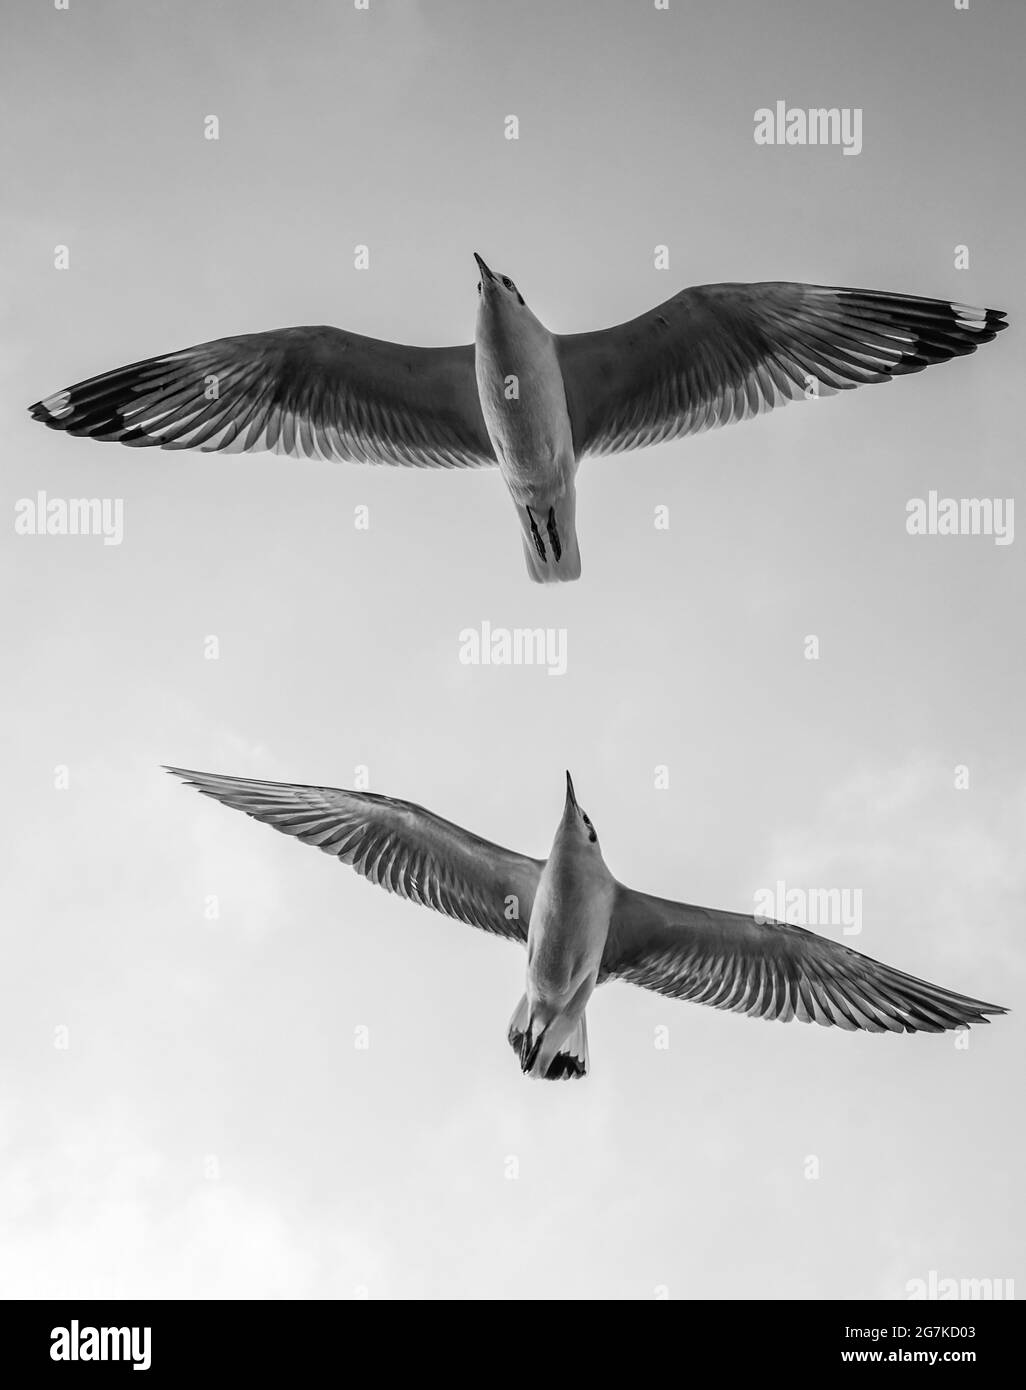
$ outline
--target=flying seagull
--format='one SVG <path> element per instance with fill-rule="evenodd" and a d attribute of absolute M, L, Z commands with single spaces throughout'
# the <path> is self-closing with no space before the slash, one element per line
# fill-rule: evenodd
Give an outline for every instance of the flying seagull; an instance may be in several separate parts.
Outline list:
<path fill-rule="evenodd" d="M 904 973 L 800 927 L 657 898 L 620 885 L 607 868 L 591 821 L 577 801 L 569 771 L 563 812 L 547 860 L 533 859 L 489 842 L 412 803 L 370 793 L 222 776 L 170 767 L 168 771 L 205 794 L 332 855 L 384 889 L 527 947 L 527 988 L 511 1019 L 507 1037 L 526 1075 L 550 1079 L 583 1077 L 589 1064 L 585 1009 L 596 984 L 619 979 L 677 998 L 765 1018 L 876 1032 L 939 1032 L 979 1022 L 1007 1010 L 947 990 Z"/>
<path fill-rule="evenodd" d="M 553 334 L 535 317 L 511 278 L 492 271 L 475 252 L 480 275 L 475 342 L 443 349 L 405 346 L 323 326 L 297 327 L 223 338 L 121 367 L 60 391 L 29 407 L 33 416 L 52 429 L 127 445 L 228 452 L 268 450 L 297 457 L 428 467 L 498 467 L 518 514 L 528 572 L 538 582 L 574 581 L 582 571 L 575 519 L 577 465 L 584 456 L 623 453 L 750 417 L 789 401 L 885 381 L 973 351 L 1008 325 L 1001 311 L 899 294 L 782 282 L 714 284 L 687 289 L 644 315 L 614 328 L 566 336 Z"/>

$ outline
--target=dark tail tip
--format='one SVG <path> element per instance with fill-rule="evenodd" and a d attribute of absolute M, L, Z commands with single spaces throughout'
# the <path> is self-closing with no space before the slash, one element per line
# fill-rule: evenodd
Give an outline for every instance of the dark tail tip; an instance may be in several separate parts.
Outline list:
<path fill-rule="evenodd" d="M 586 1066 L 583 1060 L 566 1053 L 560 1053 L 554 1058 L 545 1074 L 545 1079 L 551 1080 L 570 1079 L 577 1079 L 586 1075 Z"/>

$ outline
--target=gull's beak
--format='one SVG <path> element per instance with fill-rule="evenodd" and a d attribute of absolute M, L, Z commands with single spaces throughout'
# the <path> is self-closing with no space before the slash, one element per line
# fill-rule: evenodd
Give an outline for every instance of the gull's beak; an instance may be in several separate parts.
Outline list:
<path fill-rule="evenodd" d="M 490 281 L 495 278 L 487 265 L 478 253 L 474 252 L 474 257 L 482 276 L 483 281 Z"/>
<path fill-rule="evenodd" d="M 566 804 L 576 810 L 578 806 L 570 773 L 567 769 L 566 776 Z"/>

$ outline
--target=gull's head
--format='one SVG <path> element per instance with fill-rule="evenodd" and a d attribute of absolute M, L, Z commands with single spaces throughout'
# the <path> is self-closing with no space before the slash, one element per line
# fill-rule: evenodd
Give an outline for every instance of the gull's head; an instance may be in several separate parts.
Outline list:
<path fill-rule="evenodd" d="M 566 771 L 566 794 L 561 831 L 564 836 L 584 846 L 589 846 L 598 849 L 597 833 L 589 817 L 577 801 L 570 772 Z"/>
<path fill-rule="evenodd" d="M 525 301 L 512 279 L 507 276 L 491 270 L 480 255 L 475 252 L 474 256 L 480 275 L 478 286 L 479 305 L 478 312 L 494 316 L 512 317 L 520 310 L 526 309 Z"/>

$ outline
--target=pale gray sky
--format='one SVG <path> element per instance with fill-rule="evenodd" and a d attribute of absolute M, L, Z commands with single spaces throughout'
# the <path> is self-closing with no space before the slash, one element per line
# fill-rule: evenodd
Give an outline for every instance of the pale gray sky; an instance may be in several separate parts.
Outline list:
<path fill-rule="evenodd" d="M 1017 2 L 725 3 L 393 3 L 106 0 L 61 12 L 25 1 L 7 6 L 4 296 L 13 307 L 3 352 L 7 757 L 0 1288 L 7 1295 L 491 1297 L 900 1297 L 917 1276 L 1022 1278 L 1022 904 L 1026 888 L 1022 628 L 1025 540 L 907 536 L 905 502 L 927 495 L 1021 498 L 1023 48 L 1026 13 Z M 969 360 L 646 453 L 584 463 L 579 480 L 580 584 L 532 587 L 499 477 L 123 449 L 44 432 L 24 412 L 41 395 L 124 362 L 230 333 L 320 321 L 416 344 L 471 340 L 477 251 L 510 276 L 553 330 L 576 331 L 629 318 L 692 282 L 789 278 L 905 291 L 1007 309 L 1014 328 Z M 612 985 L 589 1008 L 592 1075 L 581 1084 L 529 1084 L 504 1039 L 525 969 L 519 950 L 379 892 L 336 863 L 173 784 L 160 762 L 251 776 L 347 785 L 365 763 L 374 789 L 420 802 L 479 833 L 535 855 L 548 851 L 569 766 L 616 875 L 646 891 L 744 911 L 773 882 L 863 889 L 862 951 L 937 983 L 1019 1009 L 957 1048 L 951 1036 L 878 1037 L 752 1021 Z M 457 633 L 482 623 L 567 628 L 569 672 L 461 666 Z M 776 102 L 863 108 L 863 151 L 755 145 L 753 112 Z M 43 488 L 50 496 L 124 499 L 125 539 L 14 535 L 14 505 Z"/>

